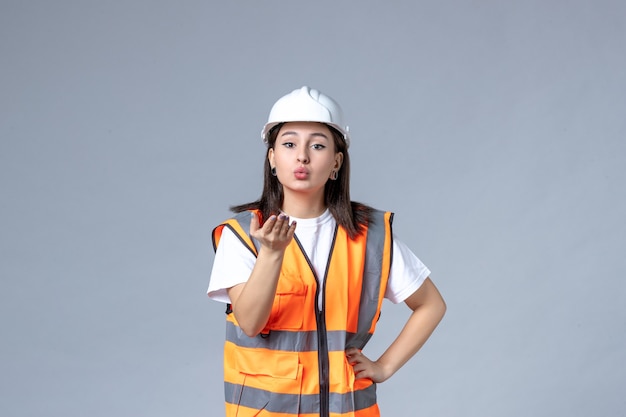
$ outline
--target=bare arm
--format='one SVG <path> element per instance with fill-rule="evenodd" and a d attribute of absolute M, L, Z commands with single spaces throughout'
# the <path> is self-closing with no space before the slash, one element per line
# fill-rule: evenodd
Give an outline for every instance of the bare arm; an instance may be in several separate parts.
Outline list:
<path fill-rule="evenodd" d="M 232 287 L 227 290 L 233 309 L 233 313 L 242 330 L 250 337 L 256 336 L 265 326 L 270 314 L 277 286 L 285 250 L 293 237 L 296 225 L 294 221 L 290 226 L 289 219 L 286 215 L 272 216 L 260 228 L 257 216 L 252 216 L 250 227 L 250 234 L 262 244 L 251 274 L 247 282 Z"/>
<path fill-rule="evenodd" d="M 377 361 L 372 361 L 355 348 L 345 351 L 349 361 L 352 365 L 357 378 L 368 378 L 376 382 L 382 382 L 388 379 L 399 369 L 420 349 L 430 336 L 445 314 L 446 305 L 438 290 L 428 277 L 417 291 L 416 291 L 404 301 L 413 311 L 399 335 Z"/>

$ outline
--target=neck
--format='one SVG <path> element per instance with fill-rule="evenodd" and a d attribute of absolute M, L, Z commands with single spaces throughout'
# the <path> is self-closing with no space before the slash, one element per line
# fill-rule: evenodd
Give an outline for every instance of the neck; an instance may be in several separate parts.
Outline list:
<path fill-rule="evenodd" d="M 326 209 L 324 202 L 323 189 L 322 192 L 317 195 L 310 195 L 297 193 L 285 192 L 283 202 L 282 210 L 290 216 L 302 219 L 313 218 L 318 217 L 323 214 Z"/>

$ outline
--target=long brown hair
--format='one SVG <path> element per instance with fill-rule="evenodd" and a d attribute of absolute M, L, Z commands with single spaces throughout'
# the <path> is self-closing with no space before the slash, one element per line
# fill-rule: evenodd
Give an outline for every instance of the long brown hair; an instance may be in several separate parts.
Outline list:
<path fill-rule="evenodd" d="M 350 160 L 346 143 L 341 134 L 334 128 L 328 125 L 334 140 L 335 152 L 343 152 L 343 162 L 336 180 L 328 180 L 325 185 L 324 196 L 325 204 L 339 225 L 343 227 L 351 238 L 358 236 L 370 220 L 371 207 L 360 203 L 351 201 L 350 196 Z M 233 206 L 229 209 L 237 213 L 247 210 L 260 210 L 263 219 L 267 219 L 270 215 L 279 213 L 281 209 L 283 200 L 283 188 L 276 176 L 272 175 L 267 153 L 274 147 L 278 133 L 282 125 L 282 123 L 272 128 L 268 135 L 267 148 L 264 165 L 264 183 L 262 195 L 258 200 L 249 203 Z"/>

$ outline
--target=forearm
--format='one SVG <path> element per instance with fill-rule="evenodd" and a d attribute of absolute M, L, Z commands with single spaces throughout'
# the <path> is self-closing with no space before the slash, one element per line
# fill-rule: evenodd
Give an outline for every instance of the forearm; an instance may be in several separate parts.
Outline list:
<path fill-rule="evenodd" d="M 422 284 L 404 303 L 413 311 L 400 333 L 390 346 L 376 362 L 382 370 L 381 380 L 386 380 L 401 368 L 411 357 L 415 355 L 428 339 L 441 320 L 445 313 L 446 307 L 445 303 L 439 292 L 431 280 L 427 278 Z"/>
<path fill-rule="evenodd" d="M 232 304 L 233 312 L 241 329 L 250 337 L 256 336 L 266 325 L 270 315 L 278 283 L 285 250 L 293 238 L 296 226 L 294 221 L 290 226 L 288 216 L 282 214 L 278 216 L 272 215 L 260 229 L 258 216 L 251 215 L 250 235 L 262 244 L 250 276 L 246 283 L 237 285 L 228 289 L 228 294 Z"/>
<path fill-rule="evenodd" d="M 236 293 L 231 296 L 231 300 L 236 299 L 233 303 L 233 311 L 239 325 L 246 334 L 252 337 L 257 335 L 266 325 L 272 308 L 284 255 L 283 251 L 279 252 L 261 249 L 257 258 L 255 265 L 247 282 Z"/>
<path fill-rule="evenodd" d="M 377 361 L 384 370 L 384 379 L 386 380 L 398 371 L 409 359 L 415 355 L 428 339 L 441 320 L 445 312 L 445 304 L 442 299 L 441 301 L 434 300 L 434 301 L 421 305 L 414 310 L 400 333 L 394 341 Z"/>

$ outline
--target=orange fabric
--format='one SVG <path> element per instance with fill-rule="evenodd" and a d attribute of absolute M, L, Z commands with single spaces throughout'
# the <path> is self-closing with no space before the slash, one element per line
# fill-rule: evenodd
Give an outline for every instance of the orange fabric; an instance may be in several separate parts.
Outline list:
<path fill-rule="evenodd" d="M 323 321 L 318 316 L 316 292 L 318 284 L 314 273 L 295 238 L 287 247 L 269 320 L 262 334 L 250 339 L 239 329 L 234 314 L 227 314 L 227 322 L 234 334 L 226 340 L 224 350 L 224 377 L 227 394 L 226 403 L 226 417 L 257 416 L 276 416 L 379 417 L 379 412 L 374 393 L 373 404 L 356 410 L 353 397 L 358 392 L 374 388 L 371 380 L 355 380 L 352 367 L 346 360 L 344 339 L 337 345 L 337 335 L 352 334 L 358 332 L 367 241 L 367 232 L 351 240 L 343 228 L 338 227 L 325 282 Z M 364 324 L 370 333 L 374 332 L 386 286 L 391 259 L 391 213 L 384 213 L 385 235 L 380 282 L 378 290 L 374 319 Z M 218 245 L 223 227 L 229 226 L 248 248 L 256 254 L 254 243 L 247 233 L 246 228 L 234 218 L 214 229 L 214 247 Z M 303 347 L 287 343 L 278 350 L 268 347 L 282 337 L 287 338 L 299 336 L 306 341 L 313 337 L 318 341 L 329 339 L 320 351 L 317 342 Z M 313 408 L 318 407 L 322 397 L 328 398 L 331 403 L 325 411 Z M 320 378 L 320 367 L 327 363 L 327 378 Z"/>

